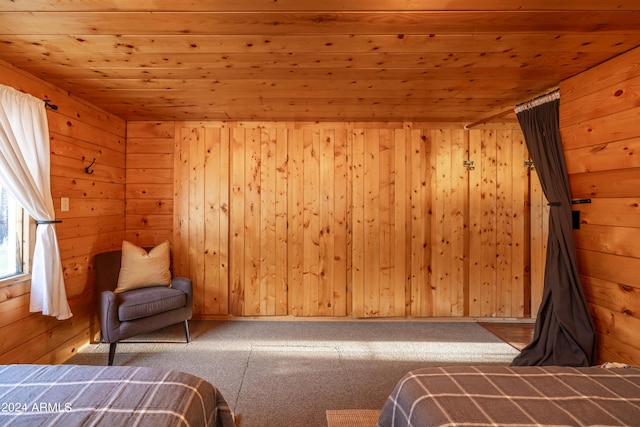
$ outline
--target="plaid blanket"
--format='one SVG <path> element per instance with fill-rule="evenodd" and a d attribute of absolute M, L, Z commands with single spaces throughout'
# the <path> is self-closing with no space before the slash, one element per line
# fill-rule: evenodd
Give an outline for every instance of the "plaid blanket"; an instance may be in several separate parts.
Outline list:
<path fill-rule="evenodd" d="M 122 366 L 101 367 L 69 365 L 0 365 L 0 425 L 33 426 L 169 426 L 207 426 L 234 427 L 234 422 L 230 409 L 222 396 L 214 386 L 200 378 L 187 373 L 146 368 Z"/>
<path fill-rule="evenodd" d="M 410 372 L 398 383 L 385 404 L 378 421 L 378 427 L 395 426 L 522 426 L 545 425 L 581 426 L 586 425 L 613 426 L 640 426 L 640 368 L 604 369 L 600 367 L 579 368 L 563 367 L 473 367 L 426 368 Z"/>

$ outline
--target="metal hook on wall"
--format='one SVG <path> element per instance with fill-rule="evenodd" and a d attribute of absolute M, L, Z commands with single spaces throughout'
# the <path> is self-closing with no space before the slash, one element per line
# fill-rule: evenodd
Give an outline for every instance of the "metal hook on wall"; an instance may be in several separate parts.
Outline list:
<path fill-rule="evenodd" d="M 94 164 L 96 160 L 96 158 L 94 158 L 90 165 L 86 167 L 85 168 L 85 172 L 88 174 L 93 174 L 94 170 L 90 170 L 91 168 Z"/>
<path fill-rule="evenodd" d="M 46 107 L 50 108 L 52 110 L 58 110 L 58 106 L 54 104 L 52 104 L 50 100 L 46 99 L 44 101 Z"/>

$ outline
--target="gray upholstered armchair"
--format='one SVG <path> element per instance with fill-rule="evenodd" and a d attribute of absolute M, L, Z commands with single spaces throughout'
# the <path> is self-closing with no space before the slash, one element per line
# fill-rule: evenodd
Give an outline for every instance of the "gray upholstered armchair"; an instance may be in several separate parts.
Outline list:
<path fill-rule="evenodd" d="M 118 341 L 149 332 L 180 322 L 184 322 L 184 330 L 187 342 L 190 342 L 188 322 L 192 315 L 192 284 L 190 279 L 182 277 L 171 278 L 171 286 L 152 286 L 115 293 L 121 266 L 121 250 L 98 254 L 95 258 L 96 281 L 99 297 L 101 336 L 102 341 L 110 344 L 108 365 L 112 366 Z"/>

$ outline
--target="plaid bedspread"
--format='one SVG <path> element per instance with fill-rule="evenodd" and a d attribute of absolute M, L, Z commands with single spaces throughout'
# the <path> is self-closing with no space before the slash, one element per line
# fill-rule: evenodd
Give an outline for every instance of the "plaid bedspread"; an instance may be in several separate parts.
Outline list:
<path fill-rule="evenodd" d="M 523 426 L 544 425 L 581 426 L 588 425 L 611 426 L 640 426 L 640 368 L 605 369 L 600 367 L 579 368 L 563 367 L 472 367 L 427 368 L 410 372 L 398 383 L 385 404 L 378 421 L 378 427 L 395 426 Z"/>
<path fill-rule="evenodd" d="M 234 421 L 231 412 L 225 400 L 214 386 L 198 377 L 182 372 L 137 367 L 119 366 L 104 367 L 69 365 L 0 365 L 0 425 L 31 426 L 165 426 L 209 426 L 234 427 Z"/>

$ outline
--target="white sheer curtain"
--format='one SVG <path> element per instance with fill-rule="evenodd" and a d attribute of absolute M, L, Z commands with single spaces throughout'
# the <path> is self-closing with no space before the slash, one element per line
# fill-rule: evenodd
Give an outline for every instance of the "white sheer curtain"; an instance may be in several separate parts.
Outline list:
<path fill-rule="evenodd" d="M 55 215 L 50 188 L 50 148 L 47 119 L 44 102 L 32 96 L 0 84 L 0 182 L 33 218 L 38 221 L 32 268 L 30 311 L 52 316 L 60 320 L 69 319 L 72 315 L 67 300 L 59 248 L 54 223 Z"/>

